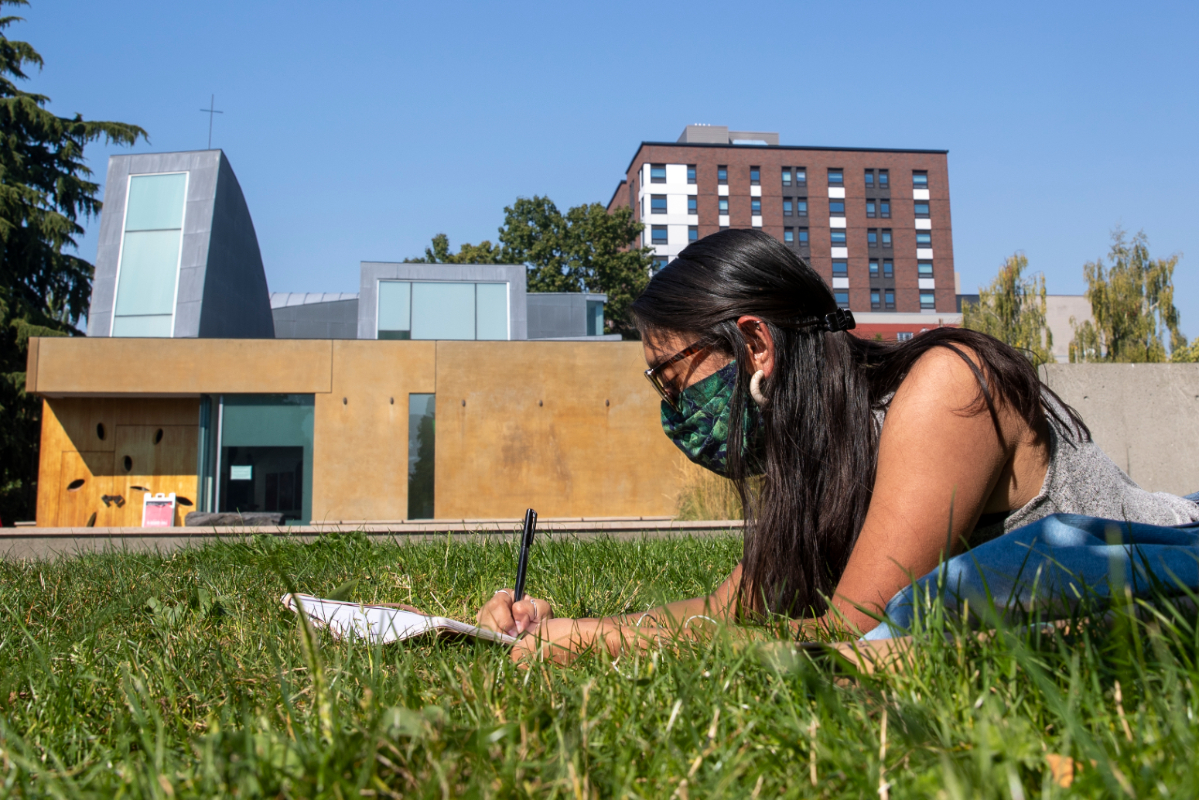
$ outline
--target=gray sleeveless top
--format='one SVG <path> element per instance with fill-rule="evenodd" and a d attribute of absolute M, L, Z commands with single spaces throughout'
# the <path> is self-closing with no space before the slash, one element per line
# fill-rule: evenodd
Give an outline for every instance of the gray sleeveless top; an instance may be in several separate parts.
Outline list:
<path fill-rule="evenodd" d="M 1071 513 L 1123 521 L 1169 526 L 1199 521 L 1199 505 L 1184 498 L 1164 492 L 1149 492 L 1138 486 L 1092 441 L 1087 440 L 1074 430 L 1064 409 L 1053 397 L 1047 395 L 1046 400 L 1066 423 L 1047 413 L 1049 428 L 1049 464 L 1040 492 L 1024 506 L 1006 513 L 983 515 L 969 539 L 970 546 L 975 546 L 1055 513 Z M 876 412 L 880 428 L 886 411 Z"/>

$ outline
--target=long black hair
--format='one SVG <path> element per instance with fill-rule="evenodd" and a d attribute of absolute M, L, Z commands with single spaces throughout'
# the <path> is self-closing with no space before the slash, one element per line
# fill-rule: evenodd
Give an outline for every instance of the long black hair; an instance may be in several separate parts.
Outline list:
<path fill-rule="evenodd" d="M 916 360 L 935 346 L 953 349 L 973 369 L 980 388 L 976 412 L 988 411 L 997 425 L 997 401 L 1013 409 L 1037 430 L 1044 424 L 1046 412 L 1089 437 L 1079 416 L 1043 386 L 1029 360 L 1021 352 L 985 334 L 953 327 L 935 328 L 904 342 L 874 341 L 844 332 L 828 332 L 810 324 L 839 308 L 829 287 L 813 269 L 775 238 L 757 230 L 726 230 L 695 242 L 656 275 L 631 307 L 643 336 L 667 331 L 710 342 L 715 350 L 736 359 L 738 376 L 730 410 L 729 444 L 744 441 L 743 424 L 752 374 L 746 354 L 748 344 L 736 322 L 743 314 L 761 317 L 775 341 L 773 376 L 761 385 L 768 401 L 762 412 L 765 446 L 764 474 L 756 491 L 751 493 L 749 469 L 740 447 L 728 447 L 728 475 L 735 481 L 746 513 L 741 608 L 754 613 L 768 611 L 795 617 L 820 613 L 840 578 L 867 513 L 875 477 L 879 430 L 872 413 L 884 408 Z M 981 370 L 967 355 L 967 350 L 979 359 Z"/>

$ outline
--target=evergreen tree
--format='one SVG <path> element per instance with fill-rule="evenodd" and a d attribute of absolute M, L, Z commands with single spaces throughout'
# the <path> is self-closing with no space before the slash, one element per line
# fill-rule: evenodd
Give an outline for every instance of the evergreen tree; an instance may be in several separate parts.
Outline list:
<path fill-rule="evenodd" d="M 22 18 L 0 16 L 0 517 L 5 523 L 33 517 L 36 501 L 37 451 L 40 426 L 40 404 L 24 392 L 28 339 L 32 336 L 81 335 L 76 326 L 88 308 L 93 265 L 70 253 L 83 229 L 77 220 L 100 214 L 99 188 L 84 160 L 84 145 L 99 139 L 128 146 L 147 135 L 141 128 L 123 123 L 87 121 L 78 116 L 60 118 L 46 109 L 49 97 L 20 90 L 14 82 L 28 80 L 26 68 L 43 66 L 42 58 L 29 43 L 9 39 L 4 32 Z M 0 0 L 0 6 L 28 5 L 26 0 Z"/>
<path fill-rule="evenodd" d="M 1187 351 L 1187 339 L 1178 329 L 1179 315 L 1174 305 L 1172 279 L 1179 255 L 1157 260 L 1150 257 L 1148 240 L 1143 231 L 1128 239 L 1121 228 L 1112 232 L 1112 244 L 1106 265 L 1102 259 L 1084 264 L 1084 274 L 1088 287 L 1085 294 L 1092 307 L 1092 319 L 1079 324 L 1071 318 L 1074 336 L 1069 349 L 1070 362 L 1163 362 L 1168 360 L 1166 341 L 1168 336 L 1170 350 L 1183 360 Z"/>
<path fill-rule="evenodd" d="M 1007 258 L 989 287 L 980 289 L 978 304 L 963 302 L 963 327 L 988 334 L 1025 352 L 1036 367 L 1051 360 L 1052 334 L 1046 323 L 1046 283 L 1043 275 L 1024 277 L 1029 262 L 1023 253 L 1017 253 Z"/>

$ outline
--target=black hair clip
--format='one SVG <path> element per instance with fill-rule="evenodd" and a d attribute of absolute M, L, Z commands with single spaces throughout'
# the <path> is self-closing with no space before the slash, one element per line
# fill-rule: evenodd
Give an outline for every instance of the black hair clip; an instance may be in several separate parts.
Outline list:
<path fill-rule="evenodd" d="M 847 331 L 856 328 L 856 323 L 852 311 L 845 309 L 839 309 L 834 312 L 824 316 L 823 322 L 825 330 L 830 332 Z"/>

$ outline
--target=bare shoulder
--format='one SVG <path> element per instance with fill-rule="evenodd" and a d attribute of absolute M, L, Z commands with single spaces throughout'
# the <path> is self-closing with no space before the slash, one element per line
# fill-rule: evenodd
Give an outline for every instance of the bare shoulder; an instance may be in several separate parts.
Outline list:
<path fill-rule="evenodd" d="M 913 403 L 924 408 L 929 404 L 962 412 L 976 405 L 979 398 L 980 386 L 977 370 L 982 371 L 981 361 L 972 348 L 958 345 L 952 350 L 947 347 L 934 347 L 917 359 L 897 390 L 891 407 L 891 411 L 899 411 Z"/>

